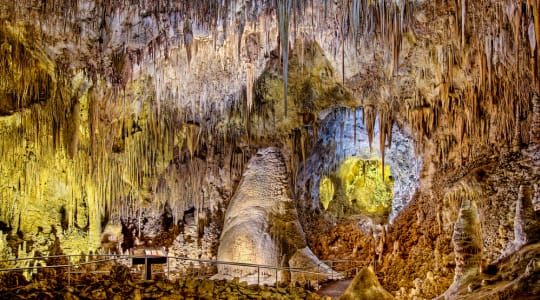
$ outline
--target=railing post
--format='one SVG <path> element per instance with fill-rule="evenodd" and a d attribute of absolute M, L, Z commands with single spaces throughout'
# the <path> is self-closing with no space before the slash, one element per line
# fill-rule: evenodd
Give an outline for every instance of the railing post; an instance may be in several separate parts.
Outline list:
<path fill-rule="evenodd" d="M 148 263 L 146 255 L 146 252 L 145 254 L 145 264 L 144 279 L 147 280 L 148 278 Z"/>
<path fill-rule="evenodd" d="M 317 265 L 317 278 L 316 276 L 317 280 L 317 286 L 319 286 L 319 281 L 320 265 L 320 261 Z"/>
<path fill-rule="evenodd" d="M 260 285 L 260 267 L 261 266 L 257 265 L 257 284 Z"/>
<path fill-rule="evenodd" d="M 293 271 L 292 271 L 290 266 L 288 267 L 289 277 L 289 284 L 293 282 Z"/>
<path fill-rule="evenodd" d="M 275 267 L 275 271 L 276 277 L 275 285 L 277 288 L 278 284 L 278 269 L 279 268 Z"/>
<path fill-rule="evenodd" d="M 329 263 L 331 263 L 331 280 L 333 280 L 333 271 L 334 273 L 333 264 L 333 260 Z"/>
<path fill-rule="evenodd" d="M 169 261 L 169 257 L 167 257 L 167 279 L 170 280 L 170 268 Z"/>
<path fill-rule="evenodd" d="M 70 280 L 71 268 L 70 259 L 68 256 L 68 288 L 70 285 Z"/>

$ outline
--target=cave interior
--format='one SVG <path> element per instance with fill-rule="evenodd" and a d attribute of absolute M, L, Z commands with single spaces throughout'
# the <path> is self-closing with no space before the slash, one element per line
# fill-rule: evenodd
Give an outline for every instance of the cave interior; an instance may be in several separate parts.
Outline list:
<path fill-rule="evenodd" d="M 54 295 L 109 300 L 115 292 L 125 298 L 216 299 L 228 295 L 234 299 L 269 299 L 274 291 L 286 299 L 324 299 L 316 291 L 326 282 L 350 280 L 340 299 L 540 299 L 540 17 L 538 0 L 166 0 L 0 0 L 0 279 L 0 299 L 54 299 Z M 170 257 L 166 268 L 155 265 L 156 283 L 139 282 L 126 289 L 112 281 L 138 280 L 142 268 L 129 263 L 134 249 L 162 249 Z M 107 270 L 109 290 L 96 284 L 98 270 Z M 97 266 L 91 260 L 124 258 Z M 247 293 L 241 283 L 263 286 Z M 207 276 L 193 284 L 194 270 Z"/>

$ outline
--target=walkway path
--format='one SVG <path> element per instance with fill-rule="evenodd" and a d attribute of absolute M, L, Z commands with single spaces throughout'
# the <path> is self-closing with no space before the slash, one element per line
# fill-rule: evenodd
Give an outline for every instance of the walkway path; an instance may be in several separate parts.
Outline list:
<path fill-rule="evenodd" d="M 323 284 L 321 288 L 317 292 L 318 295 L 330 297 L 333 299 L 338 299 L 345 291 L 354 279 L 347 279 L 345 280 L 334 281 L 326 284 Z"/>

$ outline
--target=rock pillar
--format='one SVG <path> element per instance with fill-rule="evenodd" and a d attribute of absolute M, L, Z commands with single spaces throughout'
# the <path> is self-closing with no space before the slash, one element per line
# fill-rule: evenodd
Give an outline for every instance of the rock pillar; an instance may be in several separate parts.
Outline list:
<path fill-rule="evenodd" d="M 515 236 L 514 244 L 516 247 L 520 247 L 526 244 L 538 241 L 540 238 L 540 223 L 536 219 L 536 215 L 532 201 L 532 194 L 530 186 L 521 185 L 519 189 L 518 199 L 516 205 L 516 212 L 514 222 L 514 238 Z"/>
<path fill-rule="evenodd" d="M 482 259 L 482 242 L 481 227 L 478 215 L 478 209 L 474 200 L 464 199 L 462 202 L 457 220 L 454 226 L 454 232 L 452 237 L 454 248 L 456 262 L 455 277 L 454 282 L 459 282 L 463 277 L 476 275 L 480 270 Z"/>

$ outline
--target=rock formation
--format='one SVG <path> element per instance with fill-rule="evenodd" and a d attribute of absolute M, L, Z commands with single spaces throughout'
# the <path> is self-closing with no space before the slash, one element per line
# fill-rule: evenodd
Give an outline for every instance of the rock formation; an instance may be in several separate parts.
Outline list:
<path fill-rule="evenodd" d="M 254 242 L 246 256 L 253 256 L 266 240 L 274 248 L 263 262 L 279 265 L 312 264 L 310 249 L 322 260 L 340 258 L 376 264 L 375 271 L 384 288 L 400 299 L 445 297 L 536 297 L 540 292 L 532 286 L 537 274 L 540 161 L 540 4 L 538 0 L 347 0 L 339 1 L 317 0 L 128 1 L 112 0 L 0 0 L 0 260 L 56 254 L 82 254 L 126 251 L 133 247 L 166 246 L 171 254 L 197 259 L 216 259 L 220 234 L 227 240 L 236 231 L 245 243 Z M 248 199 L 248 192 L 240 188 L 249 160 L 276 160 L 274 155 L 255 156 L 259 150 L 279 149 L 284 158 L 275 177 L 280 207 L 264 206 L 251 216 L 262 228 L 226 221 L 224 217 L 244 214 L 239 198 Z M 229 251 L 228 257 L 241 260 L 245 253 Z M 181 263 L 172 265 L 175 272 L 188 267 Z M 32 264 L 48 264 L 47 259 L 37 259 Z M 29 261 L 5 265 L 28 266 Z"/>
<path fill-rule="evenodd" d="M 363 299 L 368 300 L 373 299 L 388 300 L 395 299 L 392 295 L 381 286 L 374 272 L 371 267 L 361 269 L 345 292 L 339 299 L 344 300 Z"/>
<path fill-rule="evenodd" d="M 317 272 L 323 272 L 332 271 L 329 267 L 317 259 L 307 246 L 304 233 L 298 219 L 294 202 L 291 197 L 287 172 L 284 159 L 278 148 L 266 148 L 260 150 L 249 162 L 237 189 L 231 200 L 225 218 L 217 256 L 219 261 L 246 263 L 285 268 L 305 268 Z M 285 271 L 265 268 L 219 265 L 218 270 L 218 277 L 237 277 L 250 283 L 273 283 L 277 281 L 284 281 Z M 295 280 L 310 278 L 292 271 L 287 276 Z M 336 278 L 341 276 L 336 274 Z"/>
<path fill-rule="evenodd" d="M 540 220 L 538 220 L 533 204 L 531 187 L 522 185 L 519 188 L 519 192 L 516 207 L 514 221 L 514 241 L 509 246 L 506 252 L 508 254 L 513 252 L 525 245 L 540 241 Z"/>
<path fill-rule="evenodd" d="M 463 198 L 457 221 L 454 226 L 453 242 L 456 259 L 455 281 L 461 280 L 464 277 L 477 274 L 480 270 L 482 253 L 482 249 L 481 230 L 477 208 L 474 200 L 464 199 Z"/>

